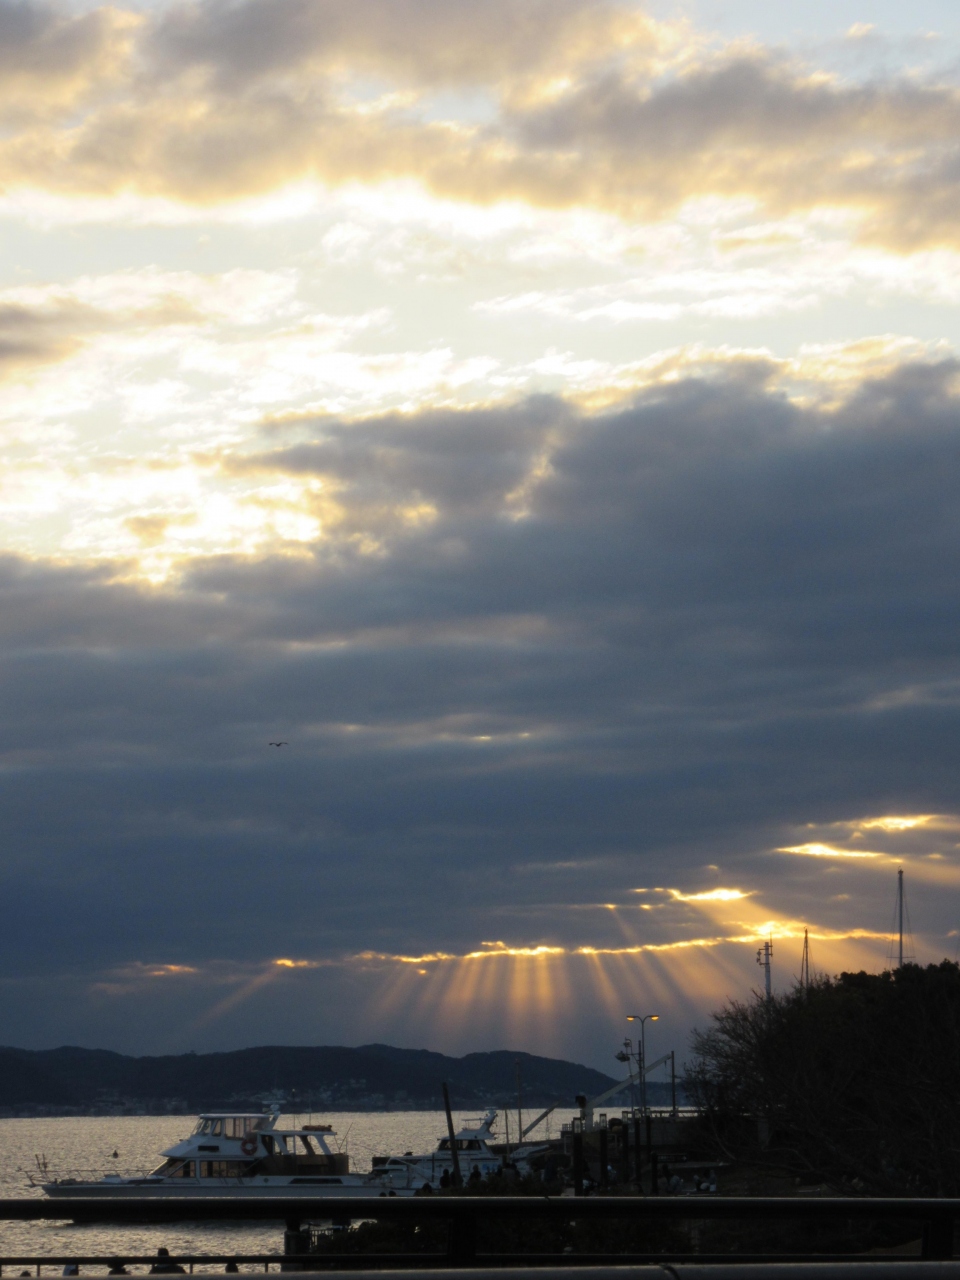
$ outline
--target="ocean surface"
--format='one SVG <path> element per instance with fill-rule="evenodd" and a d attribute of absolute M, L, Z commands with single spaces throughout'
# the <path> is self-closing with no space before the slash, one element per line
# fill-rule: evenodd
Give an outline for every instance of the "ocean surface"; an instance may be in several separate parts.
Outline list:
<path fill-rule="evenodd" d="M 192 1132 L 196 1117 L 123 1117 L 0 1119 L 0 1197 L 40 1196 L 38 1161 L 45 1160 L 50 1176 L 100 1177 L 108 1173 L 144 1174 L 161 1163 L 160 1151 Z M 0 1221 L 0 1260 L 22 1257 L 111 1254 L 154 1254 L 162 1244 L 173 1254 L 282 1253 L 283 1223 L 127 1225 Z M 349 1152 L 352 1171 L 368 1172 L 374 1156 L 430 1152 L 447 1129 L 443 1112 L 398 1111 L 385 1113 L 333 1113 L 312 1118 L 333 1124 L 336 1134 L 333 1144 Z M 559 1131 L 560 1117 L 556 1112 L 548 1120 L 553 1137 Z M 222 1263 L 196 1269 L 223 1273 Z M 456 1123 L 475 1113 L 454 1113 Z M 43 1274 L 53 1277 L 61 1269 L 50 1267 Z M 240 1268 L 262 1273 L 262 1266 Z M 548 1132 L 545 1123 L 536 1136 Z M 282 1126 L 294 1117 L 282 1117 Z M 144 1272 L 145 1266 L 130 1270 Z"/>

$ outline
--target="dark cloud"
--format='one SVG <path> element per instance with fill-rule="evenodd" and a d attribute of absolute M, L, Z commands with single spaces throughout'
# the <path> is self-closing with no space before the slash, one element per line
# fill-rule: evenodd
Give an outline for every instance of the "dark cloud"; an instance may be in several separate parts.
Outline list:
<path fill-rule="evenodd" d="M 5 560 L 0 575 L 4 901 L 11 904 L 1 943 L 8 975 L 91 973 L 137 961 L 200 965 L 232 959 L 255 965 L 281 953 L 328 959 L 360 951 L 465 951 L 487 938 L 577 944 L 610 941 L 612 922 L 583 904 L 625 900 L 636 885 L 704 886 L 706 862 L 776 900 L 824 912 L 824 865 L 768 853 L 804 826 L 885 812 L 956 812 L 960 607 L 960 427 L 954 363 L 906 366 L 864 385 L 835 411 L 798 407 L 774 389 L 763 366 L 658 386 L 619 409 L 592 415 L 545 397 L 498 409 L 293 423 L 296 440 L 243 463 L 268 473 L 314 473 L 334 495 L 340 516 L 308 558 L 264 561 L 218 559 L 195 566 L 177 586 L 138 589 L 99 573 Z M 660 913 L 642 936 L 667 941 L 678 925 Z M 832 907 L 834 922 L 863 925 L 860 908 Z M 403 510 L 428 504 L 431 518 L 410 524 Z M 280 753 L 265 746 L 277 734 L 291 743 Z M 926 904 L 939 929 L 944 905 Z M 527 863 L 559 871 L 523 874 Z"/>
<path fill-rule="evenodd" d="M 59 363 L 76 354 L 83 346 L 104 333 L 196 324 L 202 316 L 191 304 L 173 292 L 140 306 L 121 305 L 112 309 L 88 305 L 65 291 L 52 290 L 30 302 L 12 301 L 0 302 L 0 378 L 15 375 L 23 366 Z"/>
<path fill-rule="evenodd" d="M 73 354 L 79 344 L 78 329 L 86 328 L 87 316 L 82 308 L 70 308 L 71 315 L 64 315 L 62 309 L 54 312 L 41 308 L 10 304 L 0 307 L 0 373 L 26 364 L 58 362 Z"/>
<path fill-rule="evenodd" d="M 134 32 L 139 23 L 134 15 L 106 6 L 78 14 L 60 6 L 31 0 L 4 0 L 0 5 L 0 120 L 24 144 L 32 129 L 45 120 L 62 120 L 64 115 L 100 97 L 105 90 L 114 89 L 125 71 Z"/>
<path fill-rule="evenodd" d="M 568 69 L 592 62 L 606 61 L 615 45 L 638 44 L 652 53 L 657 43 L 656 26 L 626 6 L 577 0 L 492 0 L 481 6 L 445 0 L 322 0 L 216 0 L 212 3 L 173 6 L 161 18 L 147 48 L 162 68 L 176 73 L 199 66 L 211 69 L 224 83 L 245 85 L 310 64 L 434 86 L 496 85 L 504 78 L 526 80 L 559 65 Z"/>
<path fill-rule="evenodd" d="M 21 0 L 4 0 L 0 5 L 0 66 L 8 76 L 30 74 L 54 79 L 73 76 L 101 57 L 114 23 L 106 10 L 94 10 L 82 15 L 70 14 L 52 5 Z"/>

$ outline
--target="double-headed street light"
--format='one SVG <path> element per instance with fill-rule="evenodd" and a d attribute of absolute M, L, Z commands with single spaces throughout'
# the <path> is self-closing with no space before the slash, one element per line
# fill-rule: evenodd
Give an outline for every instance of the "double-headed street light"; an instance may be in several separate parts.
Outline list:
<path fill-rule="evenodd" d="M 646 1099 L 645 1064 L 645 1024 L 647 1020 L 654 1021 L 659 1020 L 659 1015 L 655 1014 L 645 1015 L 627 1015 L 627 1021 L 636 1021 L 640 1023 L 641 1033 L 638 1048 L 637 1060 L 640 1079 L 641 1113 L 645 1117 L 647 1112 Z"/>

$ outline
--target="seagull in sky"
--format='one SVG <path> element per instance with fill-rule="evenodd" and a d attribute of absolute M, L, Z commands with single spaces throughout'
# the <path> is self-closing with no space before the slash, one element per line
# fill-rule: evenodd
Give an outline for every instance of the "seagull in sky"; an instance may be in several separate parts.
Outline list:
<path fill-rule="evenodd" d="M 281 747 L 284 745 L 289 745 L 289 743 L 285 741 L 277 741 L 275 742 L 271 741 L 268 745 L 275 747 Z"/>

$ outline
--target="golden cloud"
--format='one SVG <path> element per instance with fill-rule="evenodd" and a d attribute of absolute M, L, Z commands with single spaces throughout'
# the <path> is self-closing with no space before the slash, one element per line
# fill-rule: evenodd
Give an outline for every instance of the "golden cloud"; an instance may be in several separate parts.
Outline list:
<path fill-rule="evenodd" d="M 855 850 L 845 849 L 819 842 L 812 842 L 800 845 L 779 848 L 777 852 L 787 853 L 810 857 L 844 859 L 885 859 L 889 860 L 887 855 L 874 851 Z"/>
<path fill-rule="evenodd" d="M 107 34 L 78 45 L 76 74 L 99 89 L 80 110 L 72 97 L 58 120 L 34 121 L 9 130 L 0 148 L 0 183 L 7 190 L 31 186 L 64 194 L 106 196 L 130 192 L 200 205 L 236 200 L 307 179 L 331 185 L 412 178 L 434 194 L 483 205 L 511 199 L 558 208 L 589 205 L 635 220 L 658 221 L 703 196 L 751 202 L 774 214 L 825 207 L 844 210 L 862 235 L 901 251 L 960 242 L 957 217 L 960 96 L 954 87 L 893 80 L 853 86 L 757 52 L 708 50 L 624 6 L 534 0 L 465 7 L 431 0 L 353 4 L 250 0 L 242 5 L 181 6 L 149 22 L 102 9 L 87 17 Z M 425 90 L 431 86 L 466 91 L 483 85 L 487 103 L 478 115 L 455 93 L 443 110 Z M 127 67 L 121 78 L 101 75 L 105 47 Z M 388 91 L 370 99 L 369 76 L 381 76 Z"/>
<path fill-rule="evenodd" d="M 674 889 L 669 891 L 674 900 L 682 902 L 705 903 L 714 902 L 719 903 L 743 900 L 752 896 L 752 891 L 746 892 L 736 889 L 717 888 L 712 890 L 686 894 Z"/>
<path fill-rule="evenodd" d="M 107 5 L 78 15 L 66 14 L 51 6 L 27 2 L 15 6 L 7 2 L 0 6 L 0 117 L 9 125 L 24 125 L 64 115 L 115 87 L 128 75 L 138 29 L 144 24 L 141 15 Z"/>
<path fill-rule="evenodd" d="M 898 833 L 911 830 L 917 827 L 926 826 L 932 822 L 937 815 L 916 815 L 912 816 L 885 816 L 863 820 L 857 825 L 865 829 L 871 829 L 878 828 L 886 832 Z"/>

